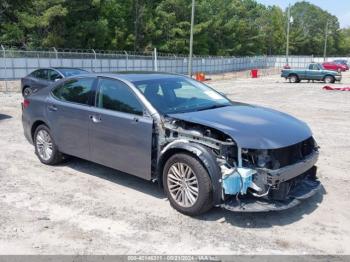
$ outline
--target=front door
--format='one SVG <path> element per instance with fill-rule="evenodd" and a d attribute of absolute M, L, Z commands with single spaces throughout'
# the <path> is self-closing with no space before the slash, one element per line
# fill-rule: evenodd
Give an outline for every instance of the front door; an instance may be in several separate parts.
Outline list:
<path fill-rule="evenodd" d="M 118 80 L 106 78 L 99 78 L 96 98 L 96 106 L 90 117 L 91 159 L 96 162 L 111 167 L 115 169 L 147 179 L 151 179 L 151 164 L 152 142 L 153 119 L 149 116 L 144 115 L 144 107 L 129 86 Z"/>
<path fill-rule="evenodd" d="M 316 64 L 311 64 L 309 67 L 309 72 L 308 70 L 309 78 L 307 79 L 314 80 L 321 80 L 322 76 L 321 70 L 320 69 L 318 65 Z"/>

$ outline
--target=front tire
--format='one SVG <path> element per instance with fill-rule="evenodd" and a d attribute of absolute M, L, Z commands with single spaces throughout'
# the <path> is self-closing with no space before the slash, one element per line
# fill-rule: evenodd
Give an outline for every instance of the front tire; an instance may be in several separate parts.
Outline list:
<path fill-rule="evenodd" d="M 172 156 L 166 163 L 163 170 L 163 185 L 171 206 L 183 214 L 191 216 L 195 216 L 206 212 L 212 208 L 212 187 L 210 178 L 207 171 L 199 160 L 188 154 L 180 153 Z"/>
<path fill-rule="evenodd" d="M 34 135 L 34 140 L 35 152 L 41 162 L 47 165 L 55 165 L 61 162 L 63 158 L 63 154 L 59 151 L 57 146 L 54 141 L 52 137 L 50 129 L 45 125 L 41 125 L 36 128 Z"/>
<path fill-rule="evenodd" d="M 335 78 L 332 76 L 327 76 L 324 78 L 324 82 L 328 84 L 330 83 L 334 83 L 335 82 Z"/>

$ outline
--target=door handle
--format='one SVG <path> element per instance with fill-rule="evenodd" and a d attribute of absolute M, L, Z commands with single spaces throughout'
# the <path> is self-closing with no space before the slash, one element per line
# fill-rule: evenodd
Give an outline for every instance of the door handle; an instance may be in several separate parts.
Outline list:
<path fill-rule="evenodd" d="M 139 122 L 139 118 L 137 117 L 133 117 L 133 121 L 137 123 Z"/>
<path fill-rule="evenodd" d="M 58 110 L 58 108 L 57 107 L 53 105 L 49 105 L 48 108 L 49 111 L 54 112 Z"/>
<path fill-rule="evenodd" d="M 100 123 L 101 121 L 101 116 L 91 115 L 89 116 L 92 121 L 92 122 L 96 123 Z"/>

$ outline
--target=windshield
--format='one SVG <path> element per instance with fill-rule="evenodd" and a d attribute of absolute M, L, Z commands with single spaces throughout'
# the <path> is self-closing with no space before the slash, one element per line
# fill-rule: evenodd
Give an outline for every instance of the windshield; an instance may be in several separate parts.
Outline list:
<path fill-rule="evenodd" d="M 212 89 L 205 85 L 191 79 L 178 76 L 180 77 L 146 80 L 133 82 L 136 87 L 140 90 L 151 104 L 162 114 L 179 113 L 204 110 L 231 105 L 230 101 Z"/>
<path fill-rule="evenodd" d="M 59 70 L 64 76 L 65 77 L 73 76 L 82 74 L 86 74 L 88 72 L 86 71 L 81 69 L 69 68 L 60 68 Z"/>

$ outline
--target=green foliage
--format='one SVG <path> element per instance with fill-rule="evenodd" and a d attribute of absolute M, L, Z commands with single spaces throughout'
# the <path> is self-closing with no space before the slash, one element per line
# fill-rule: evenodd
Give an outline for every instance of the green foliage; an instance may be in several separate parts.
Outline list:
<path fill-rule="evenodd" d="M 291 9 L 291 14 L 295 20 L 291 28 L 291 48 L 292 54 L 307 54 L 322 55 L 324 46 L 325 38 L 326 25 L 328 21 L 328 54 L 333 55 L 339 54 L 339 49 L 337 45 L 340 39 L 339 28 L 339 23 L 337 18 L 326 11 L 318 7 L 307 2 L 298 2 Z"/>
<path fill-rule="evenodd" d="M 189 48 L 189 41 L 191 6 L 191 0 L 0 0 L 0 43 L 8 45 L 29 48 L 47 48 L 51 47 L 62 48 L 128 50 L 142 51 L 151 50 L 156 46 L 160 52 L 179 53 L 187 53 Z M 249 55 L 284 54 L 286 46 L 286 28 L 287 22 L 286 11 L 276 6 L 266 6 L 259 4 L 254 0 L 196 0 L 196 10 L 194 34 L 194 54 L 219 55 L 231 55 L 240 56 Z M 296 55 L 319 55 L 323 53 L 326 24 L 329 20 L 328 55 L 350 55 L 350 29 L 339 30 L 339 23 L 337 18 L 326 11 L 303 0 L 292 6 L 291 13 L 295 22 L 291 25 L 290 40 L 290 53 Z"/>

